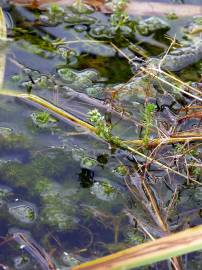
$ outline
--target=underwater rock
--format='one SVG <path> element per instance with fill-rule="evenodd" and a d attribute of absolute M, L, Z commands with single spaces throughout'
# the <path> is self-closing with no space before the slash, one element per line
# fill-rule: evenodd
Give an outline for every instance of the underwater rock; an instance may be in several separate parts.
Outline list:
<path fill-rule="evenodd" d="M 98 182 L 94 182 L 91 188 L 90 189 L 91 194 L 95 195 L 98 199 L 105 201 L 111 201 L 115 200 L 117 196 L 117 192 L 115 188 L 107 181 L 105 180 L 106 181 Z"/>
<path fill-rule="evenodd" d="M 169 30 L 170 26 L 167 22 L 162 19 L 158 17 L 154 17 L 155 16 L 142 20 L 140 20 L 137 26 L 137 30 L 143 35 L 149 35 L 157 31 L 162 30 L 166 31 Z"/>
<path fill-rule="evenodd" d="M 31 118 L 33 122 L 37 127 L 42 128 L 52 128 L 56 126 L 58 121 L 58 120 L 52 117 L 49 113 L 45 112 L 35 112 L 31 114 Z"/>
<path fill-rule="evenodd" d="M 14 218 L 23 223 L 29 224 L 34 222 L 36 220 L 38 213 L 37 215 L 37 210 L 34 204 L 24 201 L 20 202 L 10 203 L 8 205 L 8 210 L 9 214 L 13 216 Z"/>

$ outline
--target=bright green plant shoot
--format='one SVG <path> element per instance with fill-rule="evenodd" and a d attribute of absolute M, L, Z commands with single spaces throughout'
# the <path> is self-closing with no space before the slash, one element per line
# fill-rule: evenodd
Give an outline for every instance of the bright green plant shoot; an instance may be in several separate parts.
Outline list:
<path fill-rule="evenodd" d="M 153 121 L 153 115 L 156 108 L 156 105 L 155 105 L 151 103 L 150 103 L 146 105 L 145 110 L 143 115 L 144 119 L 144 123 L 145 127 L 143 134 L 144 134 L 143 140 L 146 145 L 148 145 L 149 141 L 149 137 L 151 132 L 151 129 Z"/>
<path fill-rule="evenodd" d="M 114 11 L 110 18 L 111 25 L 116 27 L 116 29 L 119 29 L 120 27 L 125 25 L 128 19 L 128 13 L 125 11 L 124 10 L 125 7 L 128 2 L 128 0 L 114 0 L 112 1 L 113 7 L 113 11 Z"/>
<path fill-rule="evenodd" d="M 117 146 L 121 146 L 121 141 L 117 136 L 113 136 L 111 130 L 111 126 L 107 124 L 104 118 L 97 109 L 91 110 L 93 111 L 88 112 L 88 117 L 92 124 L 95 126 L 97 135 L 111 143 Z"/>

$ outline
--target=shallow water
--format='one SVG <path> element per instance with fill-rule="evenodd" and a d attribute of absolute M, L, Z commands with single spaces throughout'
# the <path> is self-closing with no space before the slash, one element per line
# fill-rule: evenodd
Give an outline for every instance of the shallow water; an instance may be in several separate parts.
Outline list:
<path fill-rule="evenodd" d="M 22 99 L 2 95 L 0 102 L 0 134 L 0 192 L 0 205 L 1 209 L 0 228 L 1 241 L 0 246 L 0 264 L 7 266 L 11 269 L 51 269 L 42 261 L 42 257 L 33 249 L 35 244 L 42 254 L 48 254 L 58 269 L 67 269 L 74 264 L 102 256 L 144 241 L 145 235 L 135 229 L 125 214 L 128 210 L 136 212 L 139 219 L 151 225 L 150 230 L 155 234 L 156 230 L 161 234 L 147 215 L 140 202 L 134 202 L 125 183 L 125 177 L 116 172 L 123 165 L 132 170 L 142 160 L 120 149 L 113 148 L 109 144 L 72 122 L 56 117 L 50 123 L 40 126 L 34 120 L 34 113 L 39 111 L 40 107 Z M 127 60 L 108 43 L 92 43 L 88 42 L 68 43 L 72 41 L 92 38 L 89 23 L 80 23 L 76 26 L 72 23 L 61 23 L 55 26 L 39 25 L 38 14 L 21 7 L 13 7 L 10 12 L 14 22 L 14 30 L 10 29 L 9 34 L 13 39 L 6 48 L 6 59 L 4 88 L 13 90 L 18 93 L 31 93 L 42 97 L 87 122 L 86 114 L 96 106 L 96 101 L 111 102 L 110 90 L 114 85 L 127 82 L 133 75 L 131 67 Z M 169 42 L 164 35 L 145 37 L 128 35 L 112 39 L 131 58 L 135 57 L 134 51 L 127 49 L 129 43 L 139 41 L 139 46 L 151 56 L 162 54 L 169 47 Z M 140 138 L 141 130 L 139 125 L 132 125 L 130 117 L 121 118 L 119 113 L 107 113 L 101 105 L 100 110 L 112 124 L 114 134 L 124 139 Z M 171 174 L 170 180 L 174 186 L 181 185 L 182 198 L 176 208 L 176 216 L 171 217 L 171 223 L 175 224 L 178 213 L 201 207 L 200 188 L 196 194 L 195 189 L 187 190 L 183 179 Z M 141 93 L 133 101 L 124 99 L 119 108 L 125 108 L 135 115 L 137 120 L 141 121 L 141 111 L 145 102 Z M 154 190 L 158 187 L 159 200 L 166 205 L 172 197 L 173 187 L 162 182 L 154 183 Z M 175 31 L 179 40 L 183 37 L 180 30 L 185 21 L 192 20 L 187 18 L 176 22 L 170 20 L 171 28 L 167 34 L 172 36 Z M 65 38 L 67 44 L 61 46 L 68 54 L 64 57 L 61 52 L 55 50 L 52 43 L 57 42 L 56 38 Z M 90 15 L 99 24 L 107 24 L 108 17 L 97 12 Z M 194 211 L 192 225 L 201 224 L 200 212 Z M 192 198 L 193 204 L 184 209 L 183 203 L 186 198 Z M 167 269 L 168 265 L 163 263 L 146 269 Z M 162 148 L 162 153 L 172 154 L 172 147 Z M 156 171 L 157 180 L 164 177 L 162 170 Z M 70 74 L 60 71 L 66 67 L 76 72 Z M 78 92 L 90 96 L 91 100 L 78 96 Z M 94 73 L 86 77 L 80 75 L 86 71 Z M 94 85 L 100 90 L 95 92 Z M 107 85 L 107 92 L 102 91 Z M 67 87 L 74 89 L 70 91 Z"/>

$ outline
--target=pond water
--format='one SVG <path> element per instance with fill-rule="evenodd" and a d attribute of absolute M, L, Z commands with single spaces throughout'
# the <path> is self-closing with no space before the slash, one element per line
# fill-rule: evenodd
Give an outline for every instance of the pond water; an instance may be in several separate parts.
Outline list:
<path fill-rule="evenodd" d="M 142 82 L 137 81 L 136 93 L 123 92 L 118 98 L 113 96 L 114 92 L 133 77 L 136 65 L 131 65 L 127 58 L 140 60 L 150 57 L 161 57 L 169 47 L 170 39 L 176 36 L 178 42 L 182 41 L 184 36 L 183 28 L 192 23 L 193 18 L 177 18 L 173 20 L 167 17 L 162 18 L 166 24 L 156 32 L 148 28 L 149 34 L 145 35 L 139 24 L 139 32 L 134 33 L 140 19 L 132 18 L 118 30 L 110 25 L 109 16 L 85 7 L 79 11 L 72 7 L 61 8 L 54 6 L 47 10 L 34 10 L 19 6 L 8 6 L 6 11 L 9 41 L 0 49 L 6 60 L 4 74 L 3 90 L 0 102 L 0 269 L 70 269 L 72 266 L 149 240 L 146 230 L 155 237 L 163 236 L 165 233 L 156 221 L 140 183 L 143 175 L 150 186 L 164 217 L 168 214 L 168 226 L 174 231 L 201 223 L 201 197 L 202 191 L 200 185 L 187 186 L 185 161 L 190 167 L 189 175 L 196 181 L 201 181 L 201 171 L 196 169 L 194 164 L 201 162 L 201 145 L 193 143 L 184 148 L 179 145 L 165 145 L 156 151 L 156 158 L 165 164 L 170 164 L 180 175 L 173 171 L 168 172 L 154 164 L 145 169 L 145 158 L 109 143 L 82 126 L 40 105 L 37 102 L 18 96 L 23 93 L 36 95 L 64 110 L 86 123 L 91 124 L 87 113 L 96 107 L 112 130 L 112 134 L 126 140 L 145 138 L 145 133 L 142 125 L 145 121 L 145 103 L 158 105 L 155 116 L 159 124 L 158 128 L 150 131 L 151 138 L 156 137 L 160 129 L 167 134 L 175 126 L 175 132 L 189 132 L 194 128 L 201 132 L 200 118 L 186 119 L 180 111 L 184 106 L 191 104 L 192 99 L 179 93 L 163 92 L 164 85 L 158 83 L 157 92 L 150 83 L 151 77 Z M 177 72 L 180 79 L 199 85 L 201 73 L 201 62 L 197 62 Z M 201 252 L 183 257 L 184 269 L 201 269 Z M 170 269 L 167 261 L 143 269 Z M 170 212 L 166 214 L 175 192 L 177 196 Z M 152 150 L 137 148 L 145 155 L 150 155 Z M 181 119 L 178 123 L 175 116 Z M 191 219 L 186 218 L 188 212 Z"/>

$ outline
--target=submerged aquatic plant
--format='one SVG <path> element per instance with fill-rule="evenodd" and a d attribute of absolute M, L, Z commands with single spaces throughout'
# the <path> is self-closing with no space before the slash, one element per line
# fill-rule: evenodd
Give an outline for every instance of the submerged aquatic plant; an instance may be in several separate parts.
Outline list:
<path fill-rule="evenodd" d="M 53 118 L 48 112 L 44 111 L 42 112 L 35 112 L 31 114 L 31 117 L 35 125 L 42 128 L 47 127 L 54 126 L 57 121 L 57 119 Z"/>
<path fill-rule="evenodd" d="M 113 13 L 110 18 L 111 25 L 115 27 L 118 29 L 122 26 L 124 26 L 128 20 L 128 14 L 124 9 L 126 6 L 128 2 L 128 0 L 113 0 L 112 3 L 114 12 Z"/>
<path fill-rule="evenodd" d="M 89 111 L 88 114 L 89 120 L 93 123 L 96 129 L 96 133 L 102 138 L 106 140 L 111 143 L 115 144 L 115 145 L 119 146 L 121 145 L 121 141 L 118 137 L 113 135 L 112 132 L 112 128 L 106 121 L 104 117 L 100 113 L 100 112 L 96 109 Z"/>
<path fill-rule="evenodd" d="M 95 195 L 98 199 L 105 201 L 111 201 L 115 199 L 117 194 L 117 193 L 116 189 L 107 181 L 105 180 L 102 182 L 95 182 L 91 188 L 91 194 Z"/>
<path fill-rule="evenodd" d="M 146 145 L 149 143 L 149 138 L 151 130 L 153 119 L 153 115 L 156 108 L 156 105 L 150 103 L 146 105 L 145 110 L 143 115 L 144 119 L 145 128 L 143 133 L 144 135 L 143 140 Z"/>

